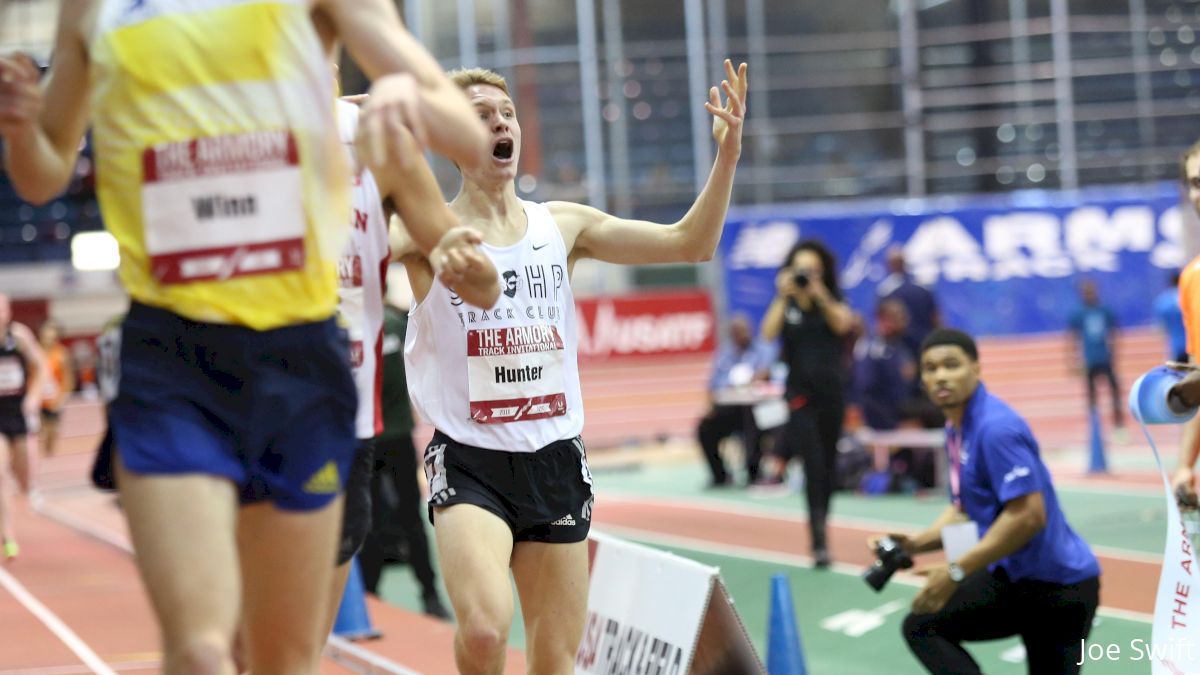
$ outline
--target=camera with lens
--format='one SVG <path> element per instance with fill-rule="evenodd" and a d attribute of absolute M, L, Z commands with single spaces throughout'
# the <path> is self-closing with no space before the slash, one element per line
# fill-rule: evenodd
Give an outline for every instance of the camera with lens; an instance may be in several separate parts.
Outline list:
<path fill-rule="evenodd" d="M 897 570 L 913 568 L 913 559 L 904 549 L 901 542 L 890 536 L 883 536 L 878 541 L 875 548 L 876 562 L 863 573 L 863 580 L 877 592 L 881 591 Z"/>
<path fill-rule="evenodd" d="M 795 271 L 793 275 L 793 284 L 799 288 L 806 288 L 810 282 L 809 272 L 806 270 Z"/>

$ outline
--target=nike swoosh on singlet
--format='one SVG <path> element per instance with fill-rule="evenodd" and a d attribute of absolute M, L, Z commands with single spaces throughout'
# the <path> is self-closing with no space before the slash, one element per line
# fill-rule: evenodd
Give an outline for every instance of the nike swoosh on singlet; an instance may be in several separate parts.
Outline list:
<path fill-rule="evenodd" d="M 549 245 L 547 244 L 549 243 L 545 243 L 539 246 L 536 245 L 531 248 L 535 251 L 536 251 Z"/>

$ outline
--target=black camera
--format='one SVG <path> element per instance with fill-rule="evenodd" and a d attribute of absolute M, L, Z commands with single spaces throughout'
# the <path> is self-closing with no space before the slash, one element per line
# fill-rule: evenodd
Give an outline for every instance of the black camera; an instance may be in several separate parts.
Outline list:
<path fill-rule="evenodd" d="M 793 283 L 799 288 L 805 288 L 809 285 L 810 281 L 809 273 L 804 270 L 793 273 Z"/>
<path fill-rule="evenodd" d="M 878 541 L 875 548 L 876 562 L 863 573 L 863 580 L 877 592 L 881 591 L 897 570 L 913 568 L 913 558 L 906 552 L 900 542 L 889 536 L 883 536 Z"/>

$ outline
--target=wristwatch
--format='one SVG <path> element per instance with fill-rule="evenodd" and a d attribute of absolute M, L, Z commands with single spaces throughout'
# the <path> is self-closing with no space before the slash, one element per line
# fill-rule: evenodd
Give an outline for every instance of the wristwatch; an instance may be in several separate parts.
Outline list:
<path fill-rule="evenodd" d="M 956 583 L 962 582 L 965 577 L 965 571 L 955 562 L 948 563 L 948 569 L 949 577 Z"/>

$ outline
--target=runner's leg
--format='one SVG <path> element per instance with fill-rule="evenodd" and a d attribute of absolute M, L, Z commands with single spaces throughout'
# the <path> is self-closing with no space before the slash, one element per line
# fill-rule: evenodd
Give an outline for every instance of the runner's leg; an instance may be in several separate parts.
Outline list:
<path fill-rule="evenodd" d="M 513 556 L 512 567 L 523 611 L 527 644 L 528 673 L 550 675 L 573 672 L 575 659 L 585 626 L 588 595 L 587 540 L 568 544 L 560 544 L 525 541 L 516 544 Z"/>
<path fill-rule="evenodd" d="M 326 611 L 324 635 L 328 635 L 333 627 L 350 572 L 351 561 L 360 550 L 372 526 L 372 508 L 371 487 L 374 470 L 374 445 L 370 440 L 360 440 L 345 483 L 343 499 L 343 509 L 339 536 L 335 551 L 335 564 Z"/>
<path fill-rule="evenodd" d="M 236 487 L 226 479 L 198 474 L 170 475 L 148 475 L 131 473 L 124 468 L 118 449 L 117 466 L 121 504 L 129 524 L 139 570 L 163 632 L 164 670 L 168 675 L 201 673 L 226 675 L 234 672 L 230 646 L 239 621 L 240 579 L 234 535 L 238 504 Z"/>
<path fill-rule="evenodd" d="M 31 465 L 32 460 L 28 450 L 28 436 L 17 436 L 10 439 L 10 458 L 12 471 L 23 494 L 28 495 L 30 491 L 32 474 Z"/>
<path fill-rule="evenodd" d="M 242 507 L 238 516 L 238 549 L 240 554 L 244 601 L 242 605 L 246 654 L 250 671 L 256 675 L 310 675 L 318 672 L 320 656 L 326 641 L 326 605 L 333 580 L 334 558 L 338 543 L 342 514 L 342 501 L 340 497 L 321 508 L 307 511 L 285 511 L 265 502 Z"/>
<path fill-rule="evenodd" d="M 435 537 L 445 582 L 458 623 L 455 639 L 455 660 L 462 675 L 498 675 L 504 671 L 507 640 L 514 608 L 508 567 L 513 554 L 512 532 L 503 520 L 489 511 L 470 503 L 435 508 Z"/>
<path fill-rule="evenodd" d="M 5 443 L 0 446 L 0 546 L 5 550 L 0 550 L 0 555 L 7 559 L 10 550 L 15 550 L 16 542 L 16 535 L 11 515 L 10 494 L 12 490 L 9 486 L 10 479 L 7 472 L 2 468 L 8 464 L 6 455 L 11 455 L 12 437 L 5 436 Z"/>
<path fill-rule="evenodd" d="M 40 447 L 42 456 L 45 457 L 53 456 L 57 448 L 58 431 L 61 412 L 54 414 L 43 414 L 39 434 Z"/>

